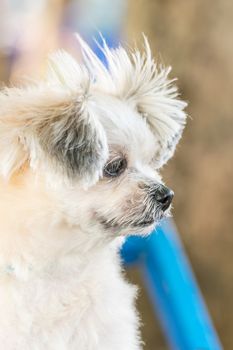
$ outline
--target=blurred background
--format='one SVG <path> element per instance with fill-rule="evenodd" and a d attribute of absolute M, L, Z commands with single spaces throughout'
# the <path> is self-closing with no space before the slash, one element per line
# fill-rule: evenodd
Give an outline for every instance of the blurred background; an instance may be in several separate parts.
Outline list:
<path fill-rule="evenodd" d="M 142 40 L 141 31 L 148 36 L 154 55 L 165 64 L 173 67 L 173 74 L 179 78 L 178 83 L 183 98 L 189 102 L 188 113 L 190 117 L 182 140 L 177 149 L 176 155 L 162 171 L 167 184 L 175 191 L 174 214 L 175 221 L 191 262 L 214 323 L 225 349 L 233 350 L 233 179 L 233 71 L 232 67 L 233 51 L 233 2 L 228 0 L 130 0 L 121 2 L 122 20 L 122 41 L 133 44 Z M 102 0 L 0 0 L 0 83 L 14 84 L 40 76 L 44 72 L 46 55 L 57 48 L 65 48 L 79 59 L 79 51 L 77 43 L 72 35 L 73 31 L 87 32 L 88 28 L 95 29 L 115 22 L 119 9 L 112 0 L 106 8 L 107 2 Z M 147 350 L 157 349 L 162 350 L 168 349 L 142 285 L 138 305 L 143 321 L 142 331 Z M 91 11 L 92 4 L 98 2 L 96 23 L 88 23 L 86 11 Z M 129 277 L 134 283 L 141 284 L 140 277 L 136 269 L 128 272 Z"/>

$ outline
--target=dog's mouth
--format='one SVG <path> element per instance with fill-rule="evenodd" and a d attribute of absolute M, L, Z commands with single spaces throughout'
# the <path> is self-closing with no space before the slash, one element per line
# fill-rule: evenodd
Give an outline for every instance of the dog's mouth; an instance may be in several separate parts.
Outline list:
<path fill-rule="evenodd" d="M 133 223 L 132 226 L 134 227 L 138 227 L 142 228 L 153 225 L 154 224 L 158 221 L 154 219 L 148 219 L 137 223 L 138 222 Z"/>
<path fill-rule="evenodd" d="M 155 226 L 158 222 L 166 216 L 166 215 L 167 214 L 162 211 L 160 211 L 156 213 L 156 215 L 139 218 L 135 219 L 127 220 L 120 220 L 117 218 L 110 219 L 106 219 L 104 216 L 98 215 L 97 216 L 97 221 L 107 230 L 116 229 L 114 230 L 131 229 L 136 229 L 134 230 L 146 228 L 151 226 Z"/>
<path fill-rule="evenodd" d="M 151 216 L 139 219 L 136 220 L 132 222 L 131 227 L 140 228 L 145 228 L 152 225 L 155 225 L 166 216 L 166 213 L 162 211 L 158 211 L 157 210 L 156 215 Z"/>

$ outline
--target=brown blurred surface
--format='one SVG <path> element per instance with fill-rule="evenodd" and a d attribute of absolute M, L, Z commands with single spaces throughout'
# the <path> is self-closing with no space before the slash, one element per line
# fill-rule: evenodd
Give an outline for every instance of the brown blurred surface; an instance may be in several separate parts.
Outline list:
<path fill-rule="evenodd" d="M 182 141 L 178 147 L 176 155 L 165 168 L 163 172 L 168 185 L 174 189 L 175 197 L 173 213 L 183 241 L 188 252 L 203 293 L 224 347 L 227 350 L 233 349 L 233 210 L 233 71 L 232 65 L 233 55 L 233 43 L 232 39 L 233 25 L 233 2 L 228 0 L 217 1 L 185 0 L 130 0 L 127 25 L 129 41 L 140 40 L 142 31 L 147 34 L 155 55 L 167 65 L 172 65 L 174 76 L 178 77 L 178 84 L 182 93 L 182 97 L 189 102 L 188 112 L 191 117 L 188 121 L 186 130 Z M 147 312 L 143 312 L 146 326 L 150 328 L 150 332 L 145 334 L 148 338 L 146 349 L 151 350 L 155 348 L 155 343 L 162 343 L 153 326 L 149 327 Z"/>
<path fill-rule="evenodd" d="M 141 332 L 143 341 L 145 344 L 144 349 L 147 350 L 168 350 L 168 349 L 161 327 L 156 315 L 153 310 L 153 307 L 147 293 L 142 280 L 142 275 L 137 267 L 131 267 L 127 269 L 127 277 L 130 282 L 138 286 L 137 310 L 140 316 L 142 322 L 141 327 Z"/>

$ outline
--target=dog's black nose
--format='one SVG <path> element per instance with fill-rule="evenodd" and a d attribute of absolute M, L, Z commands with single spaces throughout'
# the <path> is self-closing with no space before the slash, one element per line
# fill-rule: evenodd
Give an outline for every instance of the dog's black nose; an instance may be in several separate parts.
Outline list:
<path fill-rule="evenodd" d="M 164 211 L 169 208 L 170 205 L 174 196 L 174 192 L 170 189 L 164 186 L 160 186 L 155 192 L 154 195 L 156 200 L 160 205 L 162 210 Z"/>

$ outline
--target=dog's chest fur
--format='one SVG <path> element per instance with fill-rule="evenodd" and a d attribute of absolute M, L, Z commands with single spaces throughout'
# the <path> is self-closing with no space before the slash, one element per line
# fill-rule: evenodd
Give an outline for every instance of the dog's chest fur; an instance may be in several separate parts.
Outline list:
<path fill-rule="evenodd" d="M 112 245 L 92 254 L 87 254 L 85 261 L 81 261 L 74 256 L 66 257 L 58 264 L 41 271 L 33 271 L 33 267 L 25 267 L 24 278 L 19 279 L 15 276 L 17 268 L 7 266 L 5 271 L 1 271 L 0 300 L 0 339 L 1 347 L 8 350 L 73 350 L 125 350 L 140 350 L 138 339 L 138 324 L 134 306 L 135 288 L 127 284 L 121 276 L 117 254 L 117 248 Z"/>

